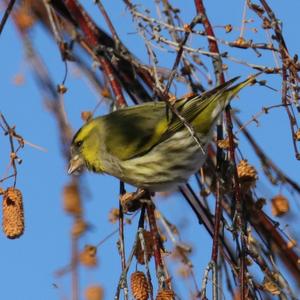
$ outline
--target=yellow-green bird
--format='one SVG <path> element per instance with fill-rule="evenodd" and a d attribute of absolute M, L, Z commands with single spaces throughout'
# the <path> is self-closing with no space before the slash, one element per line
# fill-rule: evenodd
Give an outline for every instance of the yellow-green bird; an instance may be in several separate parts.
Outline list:
<path fill-rule="evenodd" d="M 106 173 L 116 177 L 125 182 L 140 188 L 144 188 L 154 192 L 169 190 L 183 183 L 202 166 L 205 160 L 207 147 L 212 139 L 213 130 L 218 118 L 233 97 L 244 87 L 252 83 L 254 76 L 236 85 L 231 86 L 237 77 L 199 96 L 180 99 L 175 102 L 174 106 L 179 113 L 193 129 L 197 138 L 191 134 L 189 129 L 167 106 L 166 102 L 152 102 L 125 108 L 91 120 L 84 124 L 74 136 L 71 147 L 71 157 L 68 174 L 70 174 L 85 167 L 89 170 L 99 173 Z"/>

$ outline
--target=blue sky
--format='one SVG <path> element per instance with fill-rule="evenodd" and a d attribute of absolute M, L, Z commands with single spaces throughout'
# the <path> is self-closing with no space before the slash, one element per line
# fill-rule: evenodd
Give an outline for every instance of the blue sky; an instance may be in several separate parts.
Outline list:
<path fill-rule="evenodd" d="M 70 242 L 71 218 L 64 213 L 62 206 L 62 189 L 70 179 L 66 173 L 66 164 L 61 155 L 56 122 L 43 103 L 42 96 L 35 83 L 21 43 L 11 21 L 9 21 L 0 37 L 0 76 L 1 88 L 0 110 L 5 116 L 10 124 L 16 125 L 16 130 L 27 140 L 46 148 L 46 153 L 27 146 L 19 153 L 24 162 L 18 168 L 17 187 L 22 191 L 24 199 L 26 226 L 25 233 L 20 239 L 11 241 L 0 232 L 0 266 L 1 298 L 11 300 L 63 299 L 62 294 L 70 298 L 70 275 L 58 280 L 53 273 L 70 262 Z M 89 243 L 94 245 L 117 227 L 108 222 L 108 213 L 112 207 L 118 207 L 118 181 L 106 175 L 85 174 L 83 183 L 86 196 L 84 206 L 86 218 L 92 225 L 92 229 L 80 242 L 81 247 Z M 294 157 L 286 115 L 283 109 L 278 109 L 260 119 L 259 128 L 254 123 L 248 127 L 264 149 L 280 167 L 284 169 L 294 180 L 300 182 L 299 163 Z M 157 205 L 172 222 L 181 228 L 184 241 L 196 247 L 192 257 L 198 279 L 202 277 L 204 270 L 210 259 L 211 242 L 203 226 L 199 226 L 196 219 L 185 202 L 176 194 L 166 199 L 157 200 Z M 98 283 L 104 286 L 106 295 L 105 299 L 112 299 L 120 272 L 120 262 L 116 247 L 117 235 L 100 247 L 98 252 L 99 268 L 91 271 L 80 269 L 81 291 L 90 283 Z M 75 67 L 69 64 L 69 73 L 66 85 L 69 89 L 64 98 L 66 112 L 72 126 L 76 131 L 82 124 L 80 116 L 81 111 L 93 110 L 100 97 L 91 88 L 83 74 L 79 74 Z M 103 1 L 124 44 L 142 60 L 147 61 L 147 55 L 142 41 L 134 34 L 127 34 L 136 30 L 130 23 L 129 13 L 124 11 L 123 2 L 117 10 L 111 1 Z M 300 1 L 290 0 L 288 5 L 282 1 L 272 1 L 273 8 L 278 17 L 282 20 L 286 41 L 291 53 L 300 53 L 300 44 L 298 38 Z M 280 93 L 273 93 L 258 86 L 250 93 L 245 90 L 240 95 L 240 99 L 234 102 L 233 107 L 241 110 L 240 116 L 245 121 L 249 119 L 264 106 L 280 103 Z M 35 44 L 46 62 L 55 83 L 60 83 L 64 75 L 64 66 L 60 59 L 60 55 L 55 45 L 39 26 L 31 34 Z M 221 25 L 230 23 L 234 26 L 240 26 L 243 5 L 234 0 L 227 0 L 226 5 L 213 1 L 206 1 L 207 11 L 214 24 Z M 4 173 L 9 160 L 9 147 L 7 137 L 0 134 L 0 176 Z M 279 187 L 272 188 L 263 177 L 257 187 L 260 194 L 269 198 L 280 191 Z M 182 13 L 186 23 L 190 22 L 195 12 L 192 0 L 182 7 Z M 257 159 L 244 139 L 240 136 L 240 145 L 250 162 L 257 165 Z M 100 25 L 104 24 L 101 16 L 91 1 L 85 1 L 87 8 Z M 246 69 L 236 65 L 229 70 L 228 78 L 238 75 L 247 75 Z M 136 223 L 125 232 L 129 247 L 134 235 Z M 184 283 L 178 282 L 178 292 L 182 299 L 188 299 Z M 20 73 L 26 79 L 23 84 L 16 86 L 14 79 Z M 289 221 L 294 220 L 299 208 L 295 208 L 295 214 L 283 220 L 282 226 Z M 166 66 L 172 66 L 174 55 L 163 61 Z M 278 81 L 271 79 L 271 85 L 281 90 Z M 104 104 L 97 114 L 103 114 L 109 110 Z M 242 57 L 249 58 L 247 53 L 232 51 Z M 174 5 L 182 6 L 182 1 L 173 1 Z M 216 29 L 216 35 L 223 35 L 221 29 Z M 178 94 L 185 94 L 184 89 Z M 8 182 L 2 186 L 8 187 Z M 141 1 L 146 5 L 147 1 Z"/>

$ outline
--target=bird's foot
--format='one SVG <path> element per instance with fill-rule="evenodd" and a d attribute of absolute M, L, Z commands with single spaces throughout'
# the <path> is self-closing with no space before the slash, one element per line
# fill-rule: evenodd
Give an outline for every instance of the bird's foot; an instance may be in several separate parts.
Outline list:
<path fill-rule="evenodd" d="M 148 204 L 152 203 L 151 197 L 152 195 L 150 192 L 144 189 L 140 188 L 138 188 L 136 192 L 126 193 L 120 196 L 120 201 L 125 214 L 126 213 L 133 212 L 141 208 L 142 204 L 146 203 Z"/>

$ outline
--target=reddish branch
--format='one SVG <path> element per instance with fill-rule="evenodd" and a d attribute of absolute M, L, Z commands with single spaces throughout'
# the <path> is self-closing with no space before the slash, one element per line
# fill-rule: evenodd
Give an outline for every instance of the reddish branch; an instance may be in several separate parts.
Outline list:
<path fill-rule="evenodd" d="M 158 280 L 160 285 L 164 284 L 166 279 L 164 273 L 164 268 L 163 261 L 161 255 L 161 250 L 159 234 L 156 222 L 155 215 L 155 208 L 153 204 L 149 203 L 146 208 L 152 237 L 153 239 L 153 247 L 155 264 L 157 275 Z"/>
<path fill-rule="evenodd" d="M 209 51 L 217 54 L 219 55 L 214 58 L 213 57 L 213 62 L 217 83 L 217 85 L 222 84 L 225 82 L 224 73 L 223 75 L 222 66 L 222 61 L 220 55 L 219 57 L 220 52 L 218 46 L 212 26 L 206 14 L 206 11 L 202 0 L 194 0 L 197 12 L 200 17 L 205 30 L 206 35 L 210 37 L 214 37 L 212 38 L 214 39 L 208 38 Z"/>
<path fill-rule="evenodd" d="M 120 201 L 119 202 L 119 239 L 120 247 L 121 261 L 122 271 L 123 273 L 126 267 L 125 245 L 124 242 L 124 217 L 123 208 Z M 124 182 L 120 181 L 120 196 L 125 194 L 126 193 L 125 189 Z"/>
<path fill-rule="evenodd" d="M 95 0 L 95 2 L 99 8 L 106 22 L 111 33 L 115 43 L 117 46 L 117 48 L 119 43 L 120 45 L 120 40 L 114 26 L 109 17 L 101 1 L 102 0 Z"/>
<path fill-rule="evenodd" d="M 117 104 L 121 107 L 126 105 L 126 102 L 120 84 L 117 80 L 115 76 L 113 68 L 111 62 L 106 58 L 102 56 L 97 53 L 97 49 L 99 45 L 98 42 L 99 37 L 97 27 L 87 13 L 86 14 L 81 5 L 75 0 L 66 0 L 64 2 L 69 11 L 73 18 L 77 21 L 80 28 L 85 35 L 86 41 L 91 48 L 95 51 L 101 65 L 103 69 L 105 74 L 109 81 L 112 89 L 116 98 Z"/>
<path fill-rule="evenodd" d="M 242 128 L 242 131 L 245 137 L 248 141 L 252 147 L 260 161 L 264 170 L 265 174 L 273 184 L 277 184 L 277 182 L 279 182 L 283 184 L 287 184 L 300 195 L 300 185 L 291 178 L 280 169 L 266 154 L 263 150 L 257 143 L 254 138 L 247 129 L 243 126 L 242 122 L 238 119 L 236 115 L 234 115 L 234 120 L 237 124 L 239 128 Z M 273 178 L 272 172 L 275 173 L 275 174 L 277 178 Z"/>
<path fill-rule="evenodd" d="M 253 202 L 250 195 L 245 196 L 245 201 L 247 201 L 249 205 L 250 215 L 250 221 L 252 225 L 256 231 L 262 233 L 264 237 L 267 242 L 271 242 L 273 246 L 275 245 L 278 252 L 281 258 L 285 264 L 293 274 L 295 280 L 299 283 L 300 281 L 300 276 L 299 257 L 295 251 L 290 247 L 288 247 L 288 244 L 282 236 L 279 231 L 270 220 L 268 216 L 261 210 L 255 209 Z"/>
<path fill-rule="evenodd" d="M 246 267 L 244 253 L 245 244 L 244 243 L 243 232 L 245 232 L 246 224 L 243 217 L 242 202 L 235 160 L 235 152 L 232 128 L 233 128 L 231 118 L 230 107 L 228 106 L 225 112 L 226 117 L 227 133 L 228 134 L 230 150 L 229 150 L 231 162 L 234 168 L 234 182 L 233 180 L 235 195 L 236 207 L 240 224 L 244 224 L 242 229 L 241 240 L 242 249 L 241 254 L 239 274 L 240 284 L 240 294 L 241 300 L 245 300 L 246 290 Z M 198 14 L 201 18 L 204 29 L 207 36 L 214 37 L 214 39 L 208 38 L 209 51 L 219 55 L 213 58 L 213 62 L 217 83 L 221 84 L 225 82 L 224 75 L 222 69 L 222 62 L 218 46 L 212 26 L 207 16 L 205 8 L 202 0 L 194 0 L 196 8 Z M 221 199 L 220 190 L 217 193 L 215 216 L 215 227 L 214 233 L 212 258 L 215 263 L 217 263 L 218 251 L 218 242 L 220 227 L 220 221 L 222 213 L 222 207 L 220 203 Z M 218 157 L 217 168 L 221 165 L 222 151 L 218 148 L 217 159 Z M 220 125 L 218 131 L 218 139 L 222 138 L 222 130 Z M 217 184 L 219 190 L 220 188 L 220 183 Z M 220 179 L 218 175 L 218 182 Z"/>
<path fill-rule="evenodd" d="M 68 0 L 64 1 L 54 0 L 50 4 L 60 11 L 62 16 L 72 22 L 78 29 L 79 42 L 85 43 L 91 57 L 99 61 L 113 91 L 119 105 L 125 104 L 122 88 L 130 95 L 135 93 L 138 88 L 143 91 L 133 100 L 146 101 L 152 99 L 141 88 L 140 79 L 155 92 L 154 80 L 149 70 L 135 59 L 133 55 L 121 44 L 117 46 L 117 34 L 106 12 L 101 10 L 112 34 L 112 38 L 99 29 L 93 21 L 76 0 Z M 219 250 L 230 265 L 235 275 L 238 269 L 238 265 L 228 243 L 220 233 L 220 228 L 222 224 L 222 206 L 226 198 L 228 202 L 232 203 L 232 197 L 221 193 L 221 176 L 223 156 L 222 150 L 218 149 L 217 154 L 217 177 L 216 173 L 216 167 L 213 161 L 215 154 L 210 153 L 206 165 L 210 164 L 212 171 L 208 176 L 213 182 L 210 187 L 216 196 L 215 218 L 211 216 L 210 212 L 200 200 L 192 189 L 187 184 L 181 191 L 206 229 L 213 237 L 212 261 L 217 262 Z M 296 279 L 300 282 L 300 274 L 298 266 L 298 257 L 292 249 L 287 249 L 286 243 L 279 230 L 262 211 L 251 214 L 248 220 L 256 230 L 258 234 L 262 233 L 264 239 L 273 241 L 279 249 L 279 254 L 285 264 L 293 273 Z M 244 237 L 246 226 L 246 218 L 244 218 L 241 200 L 242 196 L 246 199 L 249 197 L 249 202 L 254 202 L 253 195 L 241 195 L 235 164 L 235 152 L 233 144 L 232 123 L 229 107 L 226 111 L 226 122 L 230 145 L 230 162 L 234 168 L 234 195 L 237 211 L 240 218 L 238 223 L 242 226 L 240 243 L 242 247 L 239 272 L 241 299 L 245 299 L 247 282 L 245 276 L 246 269 L 244 257 L 246 248 Z M 282 61 L 282 74 L 283 78 L 282 95 L 282 101 L 288 104 L 288 83 L 298 79 L 298 70 L 288 53 L 279 25 L 272 11 L 265 0 L 260 0 L 272 23 L 276 37 L 279 42 Z M 215 54 L 212 59 L 217 83 L 224 83 L 224 75 L 222 69 L 222 62 L 217 43 L 211 24 L 206 14 L 204 5 L 202 0 L 194 0 L 198 15 L 204 27 L 208 42 L 210 52 Z M 157 270 L 162 269 L 162 260 L 160 256 L 160 249 L 156 224 L 154 214 L 154 208 L 148 206 L 148 216 L 156 246 L 155 259 Z M 48 78 L 43 74 L 43 68 L 39 68 L 37 62 L 33 60 L 36 70 L 38 79 L 43 89 L 50 89 L 46 91 L 56 98 L 56 92 Z M 190 32 L 185 32 L 184 38 L 180 44 L 173 70 L 177 68 L 182 57 L 183 51 Z M 52 109 L 60 124 L 63 134 L 67 133 L 67 128 L 58 106 L 54 105 Z M 292 111 L 288 110 L 292 131 L 294 127 Z M 265 160 L 265 165 L 274 170 L 270 161 Z M 218 132 L 218 139 L 222 138 L 222 131 L 220 126 Z M 116 64 L 112 62 L 113 55 L 118 55 Z M 167 86 L 171 85 L 173 79 L 171 74 Z M 295 190 L 299 191 L 292 182 L 287 181 Z M 257 261 L 261 268 L 267 267 L 258 260 Z M 263 160 L 263 155 L 257 150 L 257 155 Z M 124 270 L 125 264 L 122 257 L 122 266 Z M 32 5 L 39 5 L 34 0 Z M 213 188 L 216 178 L 216 189 Z M 39 17 L 42 22 L 48 22 Z M 125 55 L 120 53 L 125 49 Z M 128 6 L 130 1 L 125 1 Z M 70 130 L 67 135 L 70 136 Z"/>
<path fill-rule="evenodd" d="M 216 218 L 214 221 L 209 211 L 200 200 L 189 184 L 187 184 L 180 188 L 181 193 L 188 203 L 193 210 L 198 219 L 199 224 L 203 225 L 212 238 L 214 238 L 214 231 L 217 226 L 215 224 Z M 236 262 L 235 257 L 227 240 L 223 236 L 219 236 L 222 246 L 219 250 L 220 250 L 223 256 L 231 267 L 234 272 L 238 267 Z"/>

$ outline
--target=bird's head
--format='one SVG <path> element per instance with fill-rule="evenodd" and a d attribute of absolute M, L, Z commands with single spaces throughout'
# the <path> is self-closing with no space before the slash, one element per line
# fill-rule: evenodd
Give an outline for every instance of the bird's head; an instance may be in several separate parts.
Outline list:
<path fill-rule="evenodd" d="M 97 172 L 102 172 L 101 167 L 99 151 L 99 144 L 101 140 L 101 123 L 97 119 L 93 119 L 80 128 L 73 138 L 70 149 L 70 159 L 68 171 L 68 174 L 74 174 L 81 172 L 85 167 L 90 170 Z"/>

